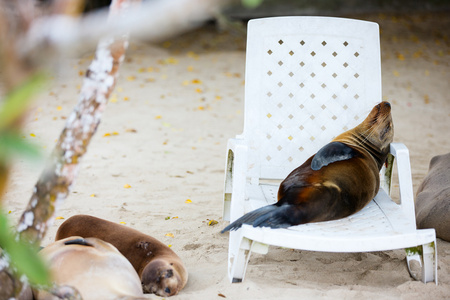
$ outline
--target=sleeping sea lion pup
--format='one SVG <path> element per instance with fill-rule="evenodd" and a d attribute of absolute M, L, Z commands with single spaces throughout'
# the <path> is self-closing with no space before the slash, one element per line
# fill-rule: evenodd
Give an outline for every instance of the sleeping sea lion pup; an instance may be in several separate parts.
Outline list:
<path fill-rule="evenodd" d="M 272 205 L 266 206 L 246 214 L 223 229 L 222 233 L 229 230 L 237 230 L 244 224 L 248 224 L 258 227 L 285 228 L 290 226 L 313 222 L 334 220 L 346 217 L 359 211 L 375 197 L 379 189 L 380 181 L 379 172 L 387 157 L 393 137 L 393 126 L 391 114 L 391 105 L 387 102 L 382 102 L 374 107 L 366 119 L 356 127 L 343 133 L 335 138 L 332 142 L 326 145 L 299 167 L 290 173 L 280 186 L 278 193 L 278 202 Z"/>
<path fill-rule="evenodd" d="M 131 228 L 105 220 L 86 215 L 77 215 L 68 219 L 60 226 L 56 235 L 56 240 L 75 235 L 86 237 L 95 237 L 112 244 L 128 259 L 135 269 L 140 277 L 144 293 L 153 293 L 165 297 L 175 295 L 187 284 L 188 273 L 182 261 L 169 247 L 152 237 Z"/>
<path fill-rule="evenodd" d="M 74 236 L 57 241 L 42 249 L 39 254 L 49 263 L 49 269 L 53 281 L 60 286 L 72 286 L 78 291 L 81 297 L 86 300 L 109 299 L 144 299 L 139 277 L 131 264 L 115 247 L 108 243 L 95 238 L 83 238 L 78 236 Z M 34 290 L 35 299 L 41 300 L 58 299 L 48 292 L 43 290 Z"/>

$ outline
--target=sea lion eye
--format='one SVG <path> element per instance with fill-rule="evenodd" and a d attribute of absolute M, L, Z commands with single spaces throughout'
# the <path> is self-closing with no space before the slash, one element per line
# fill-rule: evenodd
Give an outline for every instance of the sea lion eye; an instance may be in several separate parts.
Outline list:
<path fill-rule="evenodd" d="M 167 287 L 164 291 L 166 292 L 164 293 L 170 294 L 171 291 L 170 288 Z"/>

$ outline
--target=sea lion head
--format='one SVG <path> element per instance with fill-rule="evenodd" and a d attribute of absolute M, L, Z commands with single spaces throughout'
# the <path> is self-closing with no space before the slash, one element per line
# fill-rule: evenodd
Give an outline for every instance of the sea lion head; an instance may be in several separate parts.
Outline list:
<path fill-rule="evenodd" d="M 392 117 L 391 114 L 391 106 L 389 102 L 382 102 L 375 106 L 364 121 L 360 125 L 355 128 L 357 133 L 363 138 L 364 143 L 369 143 L 379 149 L 379 152 L 383 154 L 387 154 L 389 150 L 389 146 L 393 139 L 394 134 Z"/>
<path fill-rule="evenodd" d="M 166 297 L 176 295 L 184 286 L 186 282 L 182 278 L 182 277 L 176 268 L 175 264 L 162 259 L 155 259 L 146 265 L 141 275 L 142 286 L 144 293 L 153 293 L 159 296 Z"/>

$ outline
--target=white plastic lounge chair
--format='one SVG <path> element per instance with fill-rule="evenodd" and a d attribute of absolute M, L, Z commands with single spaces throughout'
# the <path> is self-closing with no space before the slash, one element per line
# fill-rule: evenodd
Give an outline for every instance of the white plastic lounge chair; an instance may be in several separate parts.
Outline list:
<path fill-rule="evenodd" d="M 279 184 L 290 172 L 339 134 L 359 124 L 382 98 L 379 35 L 377 23 L 340 18 L 318 17 L 278 17 L 252 20 L 248 23 L 245 99 L 244 133 L 228 141 L 224 203 L 224 219 L 233 221 L 250 211 L 275 202 Z M 408 267 L 412 276 L 425 282 L 434 281 L 437 285 L 437 258 L 434 229 L 416 230 L 412 182 L 408 149 L 403 144 L 392 143 L 388 166 L 381 171 L 381 189 L 377 196 L 360 212 L 341 220 L 306 224 L 283 229 L 255 228 L 246 224 L 239 230 L 230 232 L 228 274 L 232 282 L 243 281 L 251 251 L 266 254 L 269 245 L 304 250 L 331 252 L 361 252 L 380 251 L 406 248 Z M 390 191 L 394 156 L 397 164 L 401 204 L 396 204 L 390 197 Z M 413 261 L 415 266 L 420 266 L 419 271 L 410 269 Z"/>

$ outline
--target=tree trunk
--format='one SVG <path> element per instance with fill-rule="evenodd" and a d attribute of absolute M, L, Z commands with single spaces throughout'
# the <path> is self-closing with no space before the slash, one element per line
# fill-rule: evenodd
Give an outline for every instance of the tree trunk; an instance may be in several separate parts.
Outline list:
<path fill-rule="evenodd" d="M 56 210 L 67 197 L 78 172 L 80 160 L 85 153 L 92 137 L 95 133 L 102 115 L 115 84 L 119 67 L 124 58 L 125 51 L 128 45 L 128 38 L 126 34 L 115 35 L 104 38 L 99 42 L 94 59 L 86 72 L 78 103 L 69 117 L 66 124 L 52 153 L 50 160 L 35 186 L 30 201 L 20 219 L 17 229 L 20 238 L 34 244 L 38 244 L 45 235 L 49 227 L 53 223 Z M 0 294 L 12 299 L 21 295 L 27 285 L 26 278 L 17 279 L 14 272 L 10 267 L 7 259 L 2 252 L 0 260 Z M 113 0 L 110 7 L 110 18 L 126 8 L 138 0 Z"/>

